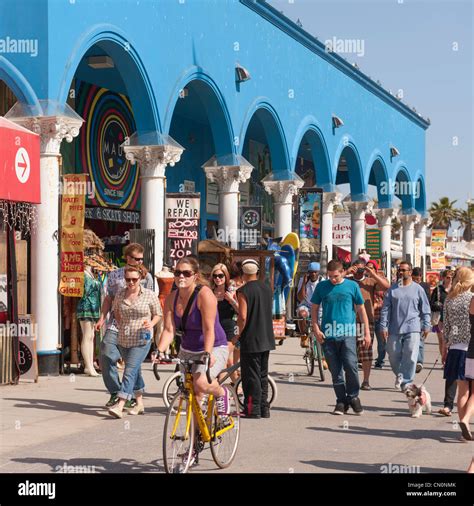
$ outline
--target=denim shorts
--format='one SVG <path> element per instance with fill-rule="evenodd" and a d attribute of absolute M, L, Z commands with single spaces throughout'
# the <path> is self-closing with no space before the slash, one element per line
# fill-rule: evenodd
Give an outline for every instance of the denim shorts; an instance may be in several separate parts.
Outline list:
<path fill-rule="evenodd" d="M 229 354 L 228 346 L 214 347 L 211 354 L 215 357 L 215 361 L 214 365 L 210 369 L 211 378 L 213 379 L 217 377 L 222 370 L 226 368 Z M 178 358 L 182 359 L 195 360 L 200 360 L 204 352 L 191 352 L 185 351 L 181 349 L 178 354 Z M 192 366 L 192 373 L 198 373 L 205 374 L 206 370 L 205 366 L 197 364 Z M 184 373 L 184 367 L 181 365 L 180 367 L 182 372 Z"/>

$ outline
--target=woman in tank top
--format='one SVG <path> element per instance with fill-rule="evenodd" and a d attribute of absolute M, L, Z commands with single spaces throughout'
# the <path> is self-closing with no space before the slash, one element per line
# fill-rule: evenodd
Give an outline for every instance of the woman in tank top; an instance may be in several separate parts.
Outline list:
<path fill-rule="evenodd" d="M 199 272 L 199 265 L 196 259 L 192 257 L 185 257 L 177 263 L 174 273 L 175 281 L 177 288 L 166 298 L 164 310 L 164 327 L 158 346 L 158 352 L 163 353 L 167 350 L 173 339 L 177 330 L 182 333 L 180 350 L 178 357 L 182 359 L 200 360 L 205 353 L 210 354 L 210 371 L 213 382 L 209 384 L 206 377 L 204 365 L 193 365 L 193 379 L 195 391 L 198 398 L 205 394 L 213 394 L 216 398 L 217 409 L 220 415 L 228 414 L 229 402 L 227 389 L 220 386 L 215 378 L 226 366 L 228 355 L 227 338 L 224 330 L 219 322 L 216 298 Z M 183 315 L 191 297 L 194 297 L 186 320 L 183 325 Z"/>
<path fill-rule="evenodd" d="M 470 309 L 470 324 L 471 338 L 468 347 L 465 368 L 465 377 L 469 385 L 469 389 L 470 395 L 467 402 L 466 409 L 466 418 L 462 421 L 468 425 L 469 427 L 470 417 L 474 409 L 474 394 L 473 390 L 474 384 L 474 296 L 471 300 Z M 467 471 L 469 473 L 474 473 L 474 456 Z"/>

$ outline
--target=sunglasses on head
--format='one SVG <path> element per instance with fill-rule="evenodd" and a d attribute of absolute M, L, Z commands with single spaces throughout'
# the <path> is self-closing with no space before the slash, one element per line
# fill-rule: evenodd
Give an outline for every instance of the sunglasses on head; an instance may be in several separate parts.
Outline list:
<path fill-rule="evenodd" d="M 175 270 L 174 272 L 174 276 L 176 277 L 180 277 L 181 273 L 184 277 L 188 278 L 194 275 L 195 274 L 193 271 L 189 270 Z"/>
<path fill-rule="evenodd" d="M 134 278 L 126 277 L 125 280 L 128 283 L 135 283 L 140 280 L 138 279 L 140 278 Z"/>
<path fill-rule="evenodd" d="M 225 277 L 225 275 L 221 273 L 222 274 L 213 274 L 213 278 L 216 278 L 221 279 Z"/>

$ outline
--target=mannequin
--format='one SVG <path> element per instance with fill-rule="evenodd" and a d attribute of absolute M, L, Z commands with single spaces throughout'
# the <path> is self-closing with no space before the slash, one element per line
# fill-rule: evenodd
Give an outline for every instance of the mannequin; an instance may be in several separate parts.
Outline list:
<path fill-rule="evenodd" d="M 94 338 L 95 334 L 94 327 L 100 316 L 100 283 L 94 278 L 91 267 L 86 265 L 84 273 L 84 294 L 77 306 L 77 318 L 80 323 L 82 333 L 81 352 L 85 366 L 84 373 L 89 376 L 95 377 L 100 375 L 95 371 L 94 364 Z"/>
<path fill-rule="evenodd" d="M 158 282 L 159 290 L 159 299 L 163 310 L 165 300 L 171 291 L 174 281 L 174 275 L 170 271 L 169 266 L 163 265 L 162 269 L 156 276 Z"/>

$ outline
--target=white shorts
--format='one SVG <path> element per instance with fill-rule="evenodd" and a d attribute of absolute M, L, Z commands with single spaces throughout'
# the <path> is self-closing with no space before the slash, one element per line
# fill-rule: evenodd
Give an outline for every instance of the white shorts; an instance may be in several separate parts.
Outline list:
<path fill-rule="evenodd" d="M 214 347 L 212 353 L 215 359 L 215 363 L 210 369 L 210 374 L 212 379 L 216 378 L 222 370 L 226 368 L 229 354 L 228 346 Z M 204 352 L 189 352 L 181 349 L 177 357 L 184 360 L 201 360 Z M 206 369 L 204 365 L 197 364 L 192 366 L 192 372 L 204 374 L 206 373 Z M 184 366 L 180 365 L 181 372 L 185 373 Z"/>

